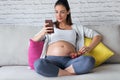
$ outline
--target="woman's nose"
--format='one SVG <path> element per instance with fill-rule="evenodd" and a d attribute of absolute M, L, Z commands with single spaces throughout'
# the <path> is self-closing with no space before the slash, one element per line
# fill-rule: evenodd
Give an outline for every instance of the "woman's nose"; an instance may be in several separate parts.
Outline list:
<path fill-rule="evenodd" d="M 61 13 L 58 13 L 58 17 L 61 17 Z"/>

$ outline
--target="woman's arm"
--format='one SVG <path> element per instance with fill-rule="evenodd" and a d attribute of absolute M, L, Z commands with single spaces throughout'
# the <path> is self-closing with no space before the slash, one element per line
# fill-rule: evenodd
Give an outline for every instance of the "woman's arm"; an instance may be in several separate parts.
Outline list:
<path fill-rule="evenodd" d="M 93 38 L 91 44 L 87 47 L 91 48 L 88 50 L 90 51 L 96 47 L 101 41 L 102 40 L 102 36 L 101 35 L 97 35 L 94 37 Z"/>
<path fill-rule="evenodd" d="M 83 46 L 78 52 L 79 55 L 84 54 L 89 52 L 93 49 L 101 42 L 102 36 L 101 35 L 97 35 L 93 37 L 92 41 L 89 46 Z"/>
<path fill-rule="evenodd" d="M 45 36 L 45 34 L 42 30 L 33 37 L 31 39 L 36 42 L 43 40 Z"/>
<path fill-rule="evenodd" d="M 41 31 L 38 33 L 32 38 L 31 37 L 32 40 L 37 42 L 42 40 L 45 39 L 45 35 L 49 33 L 49 31 L 50 33 L 53 27 L 47 27 L 45 26 L 49 24 L 47 23 L 45 23 L 45 24 Z"/>

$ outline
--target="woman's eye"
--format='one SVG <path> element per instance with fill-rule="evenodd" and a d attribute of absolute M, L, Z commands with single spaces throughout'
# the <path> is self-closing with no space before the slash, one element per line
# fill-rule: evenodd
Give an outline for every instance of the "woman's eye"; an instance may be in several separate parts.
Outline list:
<path fill-rule="evenodd" d="M 64 14 L 66 12 L 64 11 L 59 11 L 61 12 L 55 11 L 56 14 L 60 13 Z"/>
<path fill-rule="evenodd" d="M 61 13 L 65 13 L 63 10 Z"/>
<path fill-rule="evenodd" d="M 54 12 L 57 13 L 59 12 Z"/>

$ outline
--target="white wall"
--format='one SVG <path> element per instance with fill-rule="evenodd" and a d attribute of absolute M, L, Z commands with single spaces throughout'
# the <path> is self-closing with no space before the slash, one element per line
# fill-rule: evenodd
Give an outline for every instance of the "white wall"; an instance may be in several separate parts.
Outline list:
<path fill-rule="evenodd" d="M 55 4 L 56 0 L 0 0 L 0 25 L 26 25 L 35 26 L 39 26 L 43 24 L 46 17 L 50 17 L 54 20 L 55 20 L 54 15 L 54 2 Z M 79 22 L 84 25 L 87 26 L 113 26 L 120 25 L 120 0 L 68 0 L 70 5 L 72 14 L 72 18 L 73 22 Z"/>

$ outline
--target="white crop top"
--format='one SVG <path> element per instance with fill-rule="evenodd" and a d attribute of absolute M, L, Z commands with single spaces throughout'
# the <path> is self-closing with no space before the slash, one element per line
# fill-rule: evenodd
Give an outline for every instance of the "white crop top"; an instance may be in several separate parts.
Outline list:
<path fill-rule="evenodd" d="M 66 41 L 74 45 L 75 47 L 76 43 L 76 34 L 75 30 L 71 29 L 73 30 L 62 30 L 55 27 L 54 28 L 54 33 L 50 34 L 51 36 L 50 35 L 50 40 L 49 44 L 50 44 L 57 41 L 62 40 Z"/>

